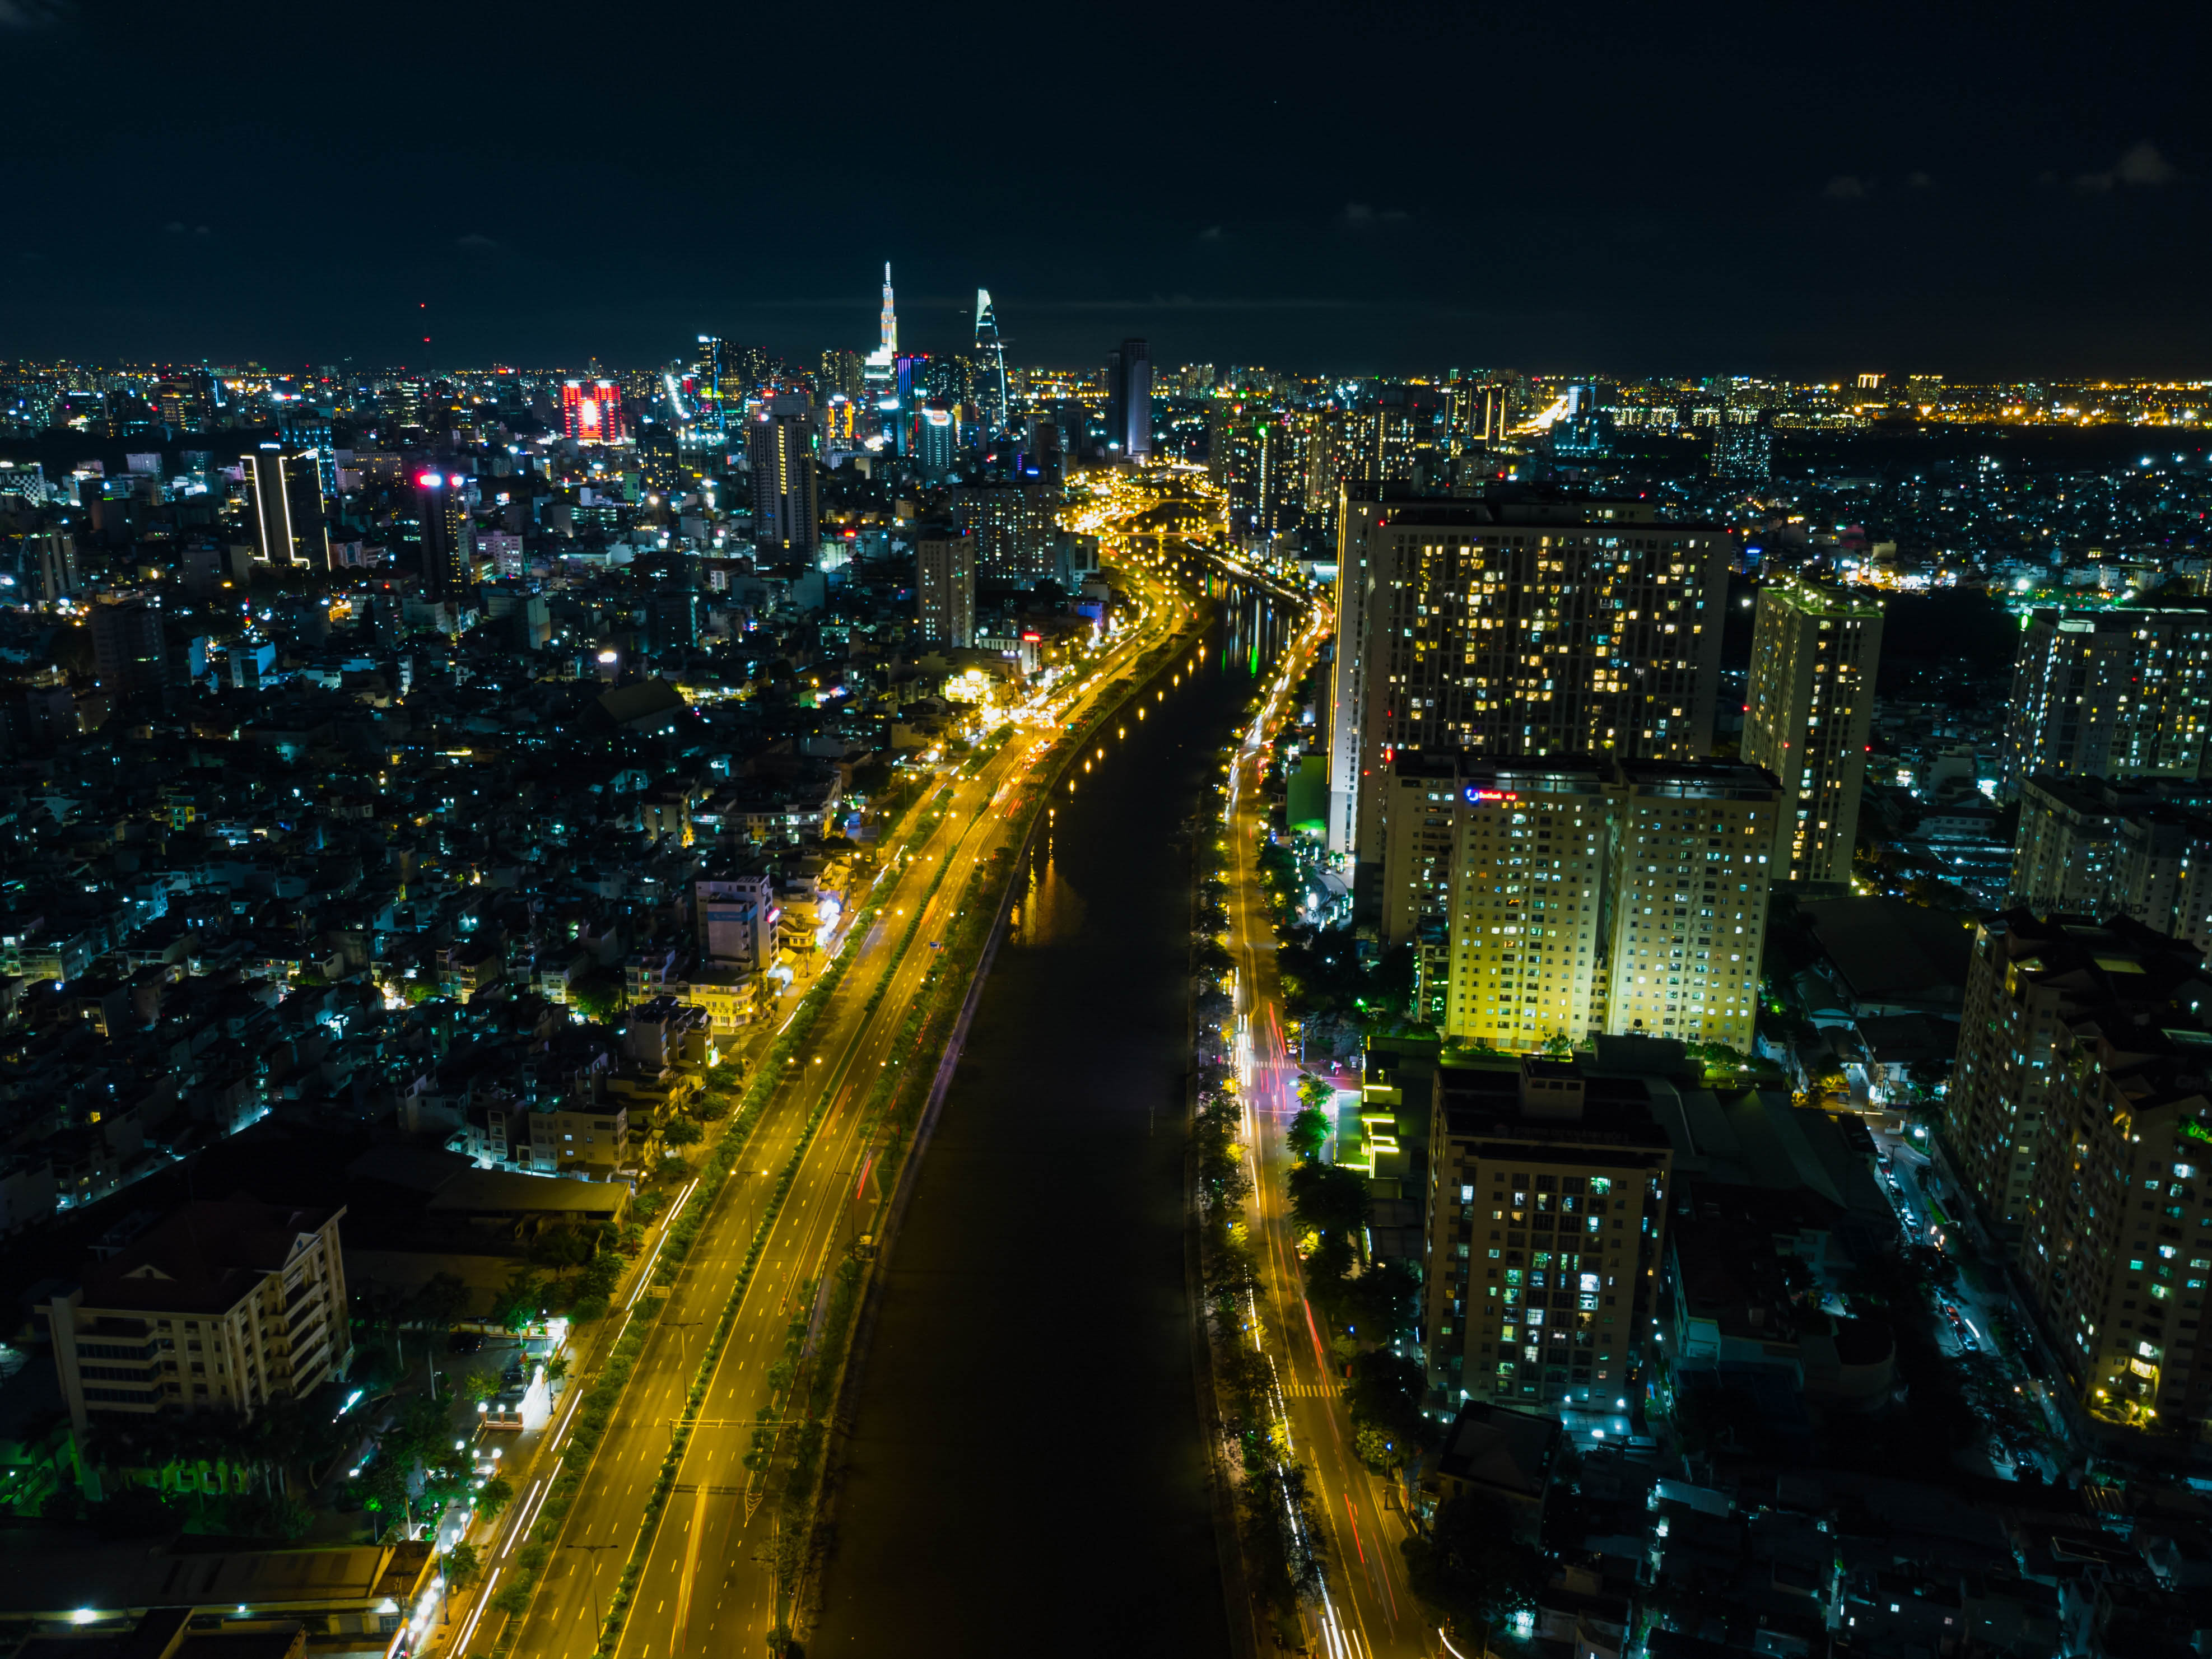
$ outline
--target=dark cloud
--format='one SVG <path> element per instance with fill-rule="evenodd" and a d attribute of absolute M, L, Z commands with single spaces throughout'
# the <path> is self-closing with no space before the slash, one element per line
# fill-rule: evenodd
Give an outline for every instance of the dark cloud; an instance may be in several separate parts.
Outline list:
<path fill-rule="evenodd" d="M 27 31 L 42 28 L 60 21 L 67 14 L 68 8 L 58 0 L 0 0 L 0 31 Z"/>
<path fill-rule="evenodd" d="M 2154 143 L 2146 140 L 2127 149 L 2110 170 L 2080 173 L 2075 179 L 2076 187 L 2091 191 L 2109 191 L 2119 185 L 2155 187 L 2172 182 L 2181 176 L 2179 169 L 2167 161 Z"/>
<path fill-rule="evenodd" d="M 1831 200 L 1847 201 L 1864 199 L 1869 192 L 1867 184 L 1858 176 L 1845 174 L 1832 178 L 1825 187 L 1823 194 Z"/>

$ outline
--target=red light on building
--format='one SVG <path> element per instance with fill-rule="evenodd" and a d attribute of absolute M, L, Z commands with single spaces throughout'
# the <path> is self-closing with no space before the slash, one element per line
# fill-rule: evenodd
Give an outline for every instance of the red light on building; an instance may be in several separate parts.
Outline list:
<path fill-rule="evenodd" d="M 582 443 L 610 443 L 620 441 L 625 434 L 621 388 L 612 381 L 601 380 L 593 381 L 568 380 L 562 386 L 562 402 L 563 434 L 569 439 Z"/>

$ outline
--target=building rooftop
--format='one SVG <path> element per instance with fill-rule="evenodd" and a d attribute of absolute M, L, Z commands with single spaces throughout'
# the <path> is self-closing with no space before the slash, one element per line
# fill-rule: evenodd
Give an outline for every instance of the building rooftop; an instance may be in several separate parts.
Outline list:
<path fill-rule="evenodd" d="M 130 1242 L 119 1253 L 85 1270 L 82 1280 L 85 1307 L 156 1313 L 221 1314 L 236 1306 L 270 1273 L 280 1270 L 334 1215 L 325 1209 L 290 1209 L 251 1201 L 200 1201 L 186 1205 Z"/>

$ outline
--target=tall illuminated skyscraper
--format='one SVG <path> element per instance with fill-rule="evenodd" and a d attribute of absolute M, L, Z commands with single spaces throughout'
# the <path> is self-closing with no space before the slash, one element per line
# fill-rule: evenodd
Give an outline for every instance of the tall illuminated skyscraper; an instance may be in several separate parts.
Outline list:
<path fill-rule="evenodd" d="M 786 395 L 770 398 L 747 425 L 747 452 L 753 487 L 753 538 L 757 545 L 775 555 L 811 560 L 818 538 L 817 499 L 811 400 L 804 395 Z"/>
<path fill-rule="evenodd" d="M 1002 341 L 988 289 L 977 289 L 975 328 L 975 355 L 977 363 L 977 402 L 985 431 L 994 435 L 1004 429 L 1007 420 L 1007 388 Z"/>
<path fill-rule="evenodd" d="M 461 493 L 467 482 L 466 477 L 428 469 L 416 477 L 418 532 L 416 564 L 422 597 L 432 600 L 459 599 L 472 584 L 472 566 L 468 540 L 469 521 Z"/>
<path fill-rule="evenodd" d="M 270 444 L 247 456 L 257 554 L 275 567 L 302 564 L 325 570 L 330 563 L 330 546 L 320 482 L 319 458 L 313 449 L 289 452 Z"/>
<path fill-rule="evenodd" d="M 1774 774 L 1784 784 L 1781 824 L 1775 849 L 1776 880 L 1848 883 L 1863 779 L 1883 614 L 1880 604 L 1850 598 L 1785 574 L 1765 585 L 1759 595 L 1740 753 L 1742 758 Z"/>
<path fill-rule="evenodd" d="M 889 354 L 896 355 L 898 343 L 893 289 L 890 263 L 885 262 L 880 316 L 880 349 Z"/>
<path fill-rule="evenodd" d="M 1107 393 L 1107 441 L 1126 458 L 1143 459 L 1152 454 L 1152 367 L 1147 340 L 1139 338 L 1125 339 L 1115 351 L 1109 353 L 1106 368 Z"/>

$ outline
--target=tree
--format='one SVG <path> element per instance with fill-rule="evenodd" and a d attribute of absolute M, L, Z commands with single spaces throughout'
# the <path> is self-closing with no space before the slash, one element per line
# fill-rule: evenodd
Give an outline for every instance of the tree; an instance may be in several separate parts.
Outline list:
<path fill-rule="evenodd" d="M 498 1394 L 501 1384 L 497 1375 L 487 1370 L 479 1369 L 470 1371 L 463 1377 L 460 1386 L 461 1395 L 474 1404 L 489 1401 Z"/>
<path fill-rule="evenodd" d="M 545 1294 L 543 1277 L 519 1266 L 512 1270 L 507 1284 L 495 1296 L 492 1320 L 510 1331 L 520 1331 L 536 1321 Z"/>
<path fill-rule="evenodd" d="M 1345 1391 L 1347 1410 L 1356 1425 L 1373 1430 L 1395 1453 L 1381 1462 L 1389 1468 L 1402 1466 L 1415 1450 L 1429 1446 L 1436 1437 L 1436 1427 L 1422 1413 L 1421 1403 L 1426 1391 L 1426 1377 L 1419 1364 L 1382 1348 L 1360 1353 L 1352 1361 L 1352 1375 Z"/>
<path fill-rule="evenodd" d="M 1407 1263 L 1396 1260 L 1377 1262 L 1346 1281 L 1340 1300 L 1340 1311 L 1346 1322 L 1367 1343 L 1383 1346 L 1410 1334 L 1417 1321 L 1419 1291 L 1419 1278 Z"/>
<path fill-rule="evenodd" d="M 1285 1136 L 1291 1150 L 1303 1161 L 1310 1162 L 1317 1159 L 1331 1132 L 1331 1126 L 1327 1113 L 1310 1105 L 1301 1109 L 1292 1121 Z"/>
<path fill-rule="evenodd" d="M 443 1574 L 451 1590 L 465 1591 L 481 1577 L 482 1564 L 476 1547 L 465 1541 L 455 1541 L 446 1553 L 442 1562 Z"/>
<path fill-rule="evenodd" d="M 404 1317 L 410 1322 L 436 1328 L 447 1328 L 466 1312 L 471 1297 L 464 1281 L 451 1273 L 442 1272 L 433 1273 L 405 1304 Z"/>
<path fill-rule="evenodd" d="M 1292 1168 L 1286 1181 L 1293 1213 L 1301 1226 L 1325 1234 L 1334 1231 L 1354 1232 L 1364 1225 L 1370 1212 L 1370 1200 L 1365 1180 L 1354 1170 L 1338 1165 L 1306 1162 Z"/>
<path fill-rule="evenodd" d="M 698 1123 L 687 1118 L 678 1117 L 660 1132 L 664 1145 L 672 1147 L 683 1147 L 697 1144 L 704 1139 L 704 1130 Z"/>
<path fill-rule="evenodd" d="M 623 977 L 605 968 L 595 966 L 570 982 L 567 991 L 568 1001 L 593 1024 L 610 1023 L 623 1008 L 627 1000 Z"/>
<path fill-rule="evenodd" d="M 1413 1590 L 1464 1632 L 1496 1626 L 1517 1609 L 1532 1604 L 1542 1581 L 1542 1560 L 1536 1549 L 1515 1536 L 1507 1510 L 1493 1500 L 1465 1494 L 1447 1499 L 1437 1511 L 1427 1536 L 1410 1538 L 1401 1544 Z"/>
<path fill-rule="evenodd" d="M 477 1493 L 477 1513 L 489 1524 L 514 1501 L 513 1484 L 503 1476 L 493 1475 Z"/>
<path fill-rule="evenodd" d="M 542 1229 L 530 1243 L 526 1255 L 531 1262 L 562 1277 L 589 1262 L 595 1253 L 596 1238 L 573 1224 L 562 1224 Z"/>

